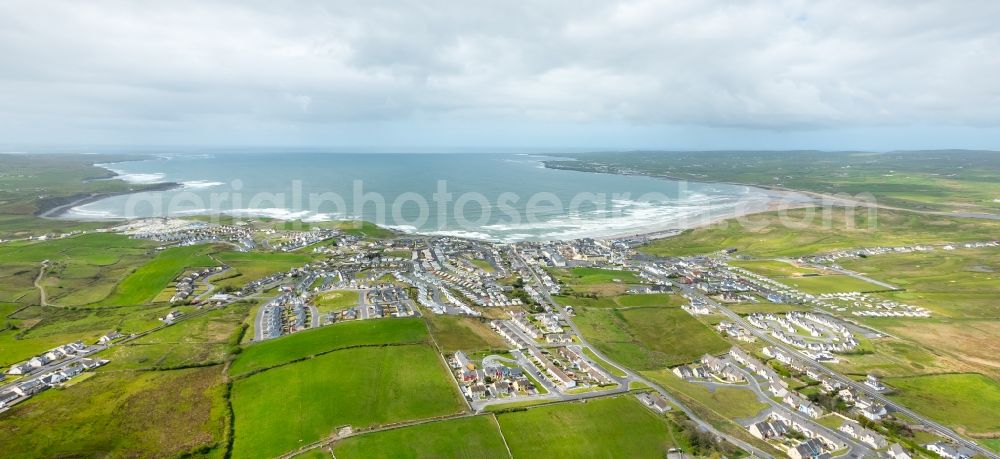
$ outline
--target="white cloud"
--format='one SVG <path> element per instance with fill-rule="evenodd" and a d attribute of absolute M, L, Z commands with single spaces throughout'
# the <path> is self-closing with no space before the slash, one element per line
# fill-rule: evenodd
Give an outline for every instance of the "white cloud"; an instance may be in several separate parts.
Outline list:
<path fill-rule="evenodd" d="M 259 2 L 39 2 L 14 0 L 0 3 L 0 124 L 0 134 L 13 138 L 36 129 L 114 133 L 124 130 L 182 131 L 208 127 L 254 131 L 260 128 L 306 130 L 330 124 L 377 122 L 538 122 L 697 126 L 787 130 L 929 124 L 997 127 L 1000 121 L 1000 30 L 992 23 L 1000 14 L 1000 2 L 770 2 L 639 1 L 612 3 L 592 1 L 538 2 Z"/>

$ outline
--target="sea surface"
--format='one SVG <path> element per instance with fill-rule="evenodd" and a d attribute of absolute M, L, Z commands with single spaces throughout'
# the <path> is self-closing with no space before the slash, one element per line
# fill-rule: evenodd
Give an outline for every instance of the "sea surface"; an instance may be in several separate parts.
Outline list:
<path fill-rule="evenodd" d="M 277 151 L 271 152 L 158 155 L 152 159 L 100 165 L 118 173 L 120 179 L 139 184 L 174 182 L 180 185 L 172 190 L 109 197 L 70 209 L 63 218 L 101 219 L 222 214 L 315 222 L 360 218 L 408 232 L 508 241 L 527 240 L 561 240 L 588 237 L 598 238 L 693 227 L 722 218 L 765 210 L 779 201 L 800 200 L 804 197 L 738 185 L 673 181 L 665 179 L 548 169 L 543 166 L 544 156 L 521 154 L 337 154 Z"/>

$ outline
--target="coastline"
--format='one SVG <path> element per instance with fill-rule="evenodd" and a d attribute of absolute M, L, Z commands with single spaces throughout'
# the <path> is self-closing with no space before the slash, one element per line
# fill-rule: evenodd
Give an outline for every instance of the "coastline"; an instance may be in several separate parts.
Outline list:
<path fill-rule="evenodd" d="M 872 207 L 882 209 L 938 216 L 964 218 L 995 220 L 1000 220 L 1000 215 L 987 213 L 963 212 L 958 211 L 952 212 L 912 209 L 886 205 L 853 199 L 806 190 L 793 189 L 771 185 L 715 180 L 683 178 L 666 175 L 654 175 L 637 172 L 617 172 L 581 169 L 549 165 L 550 161 L 540 161 L 544 167 L 550 169 L 627 176 L 647 177 L 677 181 L 684 181 L 709 184 L 713 183 L 753 187 L 783 194 L 798 194 L 810 197 L 815 201 L 834 205 Z M 580 161 L 576 158 L 567 156 L 566 159 L 555 160 L 560 162 L 571 161 Z"/>
<path fill-rule="evenodd" d="M 80 206 L 103 199 L 117 196 L 154 191 L 166 191 L 178 188 L 182 185 L 175 182 L 161 182 L 163 183 L 152 184 L 145 188 L 139 189 L 133 189 L 117 192 L 95 193 L 87 193 L 79 194 L 67 197 L 59 200 L 67 200 L 70 202 L 58 203 L 54 203 L 55 205 L 39 209 L 35 214 L 36 217 L 48 219 L 58 219 L 75 207 Z M 75 217 L 69 219 L 76 221 L 92 221 L 90 220 Z M 121 220 L 127 218 L 123 218 L 103 219 L 101 220 Z"/>
<path fill-rule="evenodd" d="M 486 241 L 501 242 L 564 240 L 588 237 L 601 240 L 620 239 L 630 239 L 653 240 L 674 236 L 687 230 L 709 226 L 725 221 L 761 213 L 807 207 L 815 205 L 815 199 L 803 200 L 807 195 L 796 190 L 777 190 L 750 184 L 741 184 L 724 182 L 698 181 L 702 183 L 716 183 L 750 187 L 769 191 L 768 200 L 758 201 L 751 210 L 737 206 L 718 215 L 706 214 L 693 217 L 654 223 L 638 224 L 629 229 L 621 228 L 604 233 L 597 231 L 590 235 L 566 236 L 544 236 L 520 238 L 493 237 L 483 234 L 480 238 L 467 231 L 460 231 L 468 234 L 442 234 L 434 230 L 404 229 L 384 224 L 372 223 L 404 234 L 420 236 L 447 236 Z M 167 191 L 183 187 L 183 183 L 171 182 L 162 182 L 145 185 L 133 184 L 136 188 L 116 192 L 96 193 L 83 193 L 60 199 L 37 211 L 35 215 L 41 218 L 81 221 L 115 221 L 130 220 L 125 217 L 102 217 L 90 218 L 78 215 L 66 216 L 74 208 L 104 199 L 129 194 L 154 191 Z M 679 179 L 641 174 L 624 174 L 553 167 L 549 166 L 546 161 L 539 161 L 545 168 L 580 172 L 603 173 L 675 180 Z M 107 171 L 107 175 L 93 180 L 113 180 L 121 174 L 105 166 L 115 163 L 94 163 L 93 167 L 98 167 Z M 211 215 L 210 211 L 201 215 Z"/>
<path fill-rule="evenodd" d="M 39 203 L 34 216 L 46 219 L 58 219 L 75 207 L 98 201 L 102 199 L 118 196 L 153 191 L 167 191 L 181 187 L 181 183 L 171 182 L 161 182 L 147 185 L 143 187 L 113 192 L 93 193 L 80 193 L 70 196 L 50 199 Z M 141 161 L 149 158 L 137 158 L 104 163 L 91 163 L 90 165 L 107 171 L 104 176 L 90 178 L 84 181 L 92 181 L 115 180 L 120 174 L 104 165 L 133 161 Z M 86 219 L 78 218 L 68 218 L 74 221 L 92 221 Z M 121 218 L 108 220 L 121 220 Z M 129 184 L 126 180 L 122 182 Z"/>

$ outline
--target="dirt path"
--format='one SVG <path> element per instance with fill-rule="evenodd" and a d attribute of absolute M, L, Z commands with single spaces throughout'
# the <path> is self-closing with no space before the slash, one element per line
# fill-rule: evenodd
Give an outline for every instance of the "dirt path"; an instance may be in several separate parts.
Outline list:
<path fill-rule="evenodd" d="M 42 262 L 40 270 L 38 275 L 34 281 L 34 286 L 38 289 L 40 297 L 40 302 L 41 306 L 48 306 L 46 291 L 45 290 L 41 283 L 48 265 L 47 260 Z"/>

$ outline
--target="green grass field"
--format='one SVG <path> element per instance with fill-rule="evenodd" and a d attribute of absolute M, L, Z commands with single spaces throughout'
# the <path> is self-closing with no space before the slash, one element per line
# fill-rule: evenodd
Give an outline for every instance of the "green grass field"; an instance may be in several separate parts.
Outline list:
<path fill-rule="evenodd" d="M 610 358 L 627 367 L 638 370 L 652 370 L 692 361 L 704 354 L 724 352 L 730 345 L 706 325 L 677 308 L 635 308 L 622 310 L 586 308 L 577 311 L 576 323 L 584 337 Z"/>
<path fill-rule="evenodd" d="M 387 228 L 380 227 L 373 223 L 360 220 L 351 220 L 349 221 L 334 222 L 334 226 L 347 234 L 374 239 L 383 239 L 392 237 L 397 233 Z"/>
<path fill-rule="evenodd" d="M 201 316 L 187 319 L 124 344 L 116 346 L 102 353 L 102 357 L 112 361 L 101 371 L 111 371 L 123 369 L 175 368 L 180 366 L 201 365 L 212 363 L 222 363 L 235 344 L 231 341 L 247 315 L 250 304 L 237 303 L 223 309 L 215 310 Z"/>
<path fill-rule="evenodd" d="M 611 282 L 634 283 L 639 283 L 642 281 L 633 272 L 627 271 L 612 270 L 599 268 L 589 268 L 577 267 L 568 269 L 568 275 L 563 274 L 564 270 L 558 271 L 560 278 L 566 280 L 567 283 L 584 285 L 599 284 Z"/>
<path fill-rule="evenodd" d="M 799 290 L 806 293 L 816 295 L 830 293 L 855 292 L 867 292 L 885 290 L 885 287 L 874 284 L 846 275 L 825 275 L 821 276 L 793 277 L 775 277 L 774 280 Z"/>
<path fill-rule="evenodd" d="M 751 418 L 769 406 L 765 403 L 759 401 L 751 390 L 736 388 L 717 387 L 712 390 L 703 386 L 682 380 L 669 370 L 648 371 L 642 373 L 643 375 L 670 390 L 684 394 L 720 416 L 728 419 Z"/>
<path fill-rule="evenodd" d="M 847 248 L 906 245 L 916 243 L 939 243 L 993 239 L 1000 231 L 1000 221 L 923 215 L 883 209 L 879 209 L 874 221 L 866 209 L 859 209 L 848 215 L 838 208 L 831 216 L 829 225 L 824 221 L 821 214 L 804 210 L 787 211 L 789 218 L 783 219 L 776 213 L 765 213 L 747 217 L 753 224 L 742 225 L 736 220 L 727 220 L 715 225 L 686 231 L 676 236 L 657 240 L 641 248 L 641 252 L 662 256 L 674 256 L 711 253 L 730 247 L 752 255 L 766 257 L 807 255 Z"/>
<path fill-rule="evenodd" d="M 1000 172 L 1000 162 L 993 151 L 946 150 L 942 151 L 866 152 L 795 151 L 781 152 L 722 151 L 714 152 L 620 152 L 573 154 L 573 160 L 545 162 L 547 166 L 575 170 L 632 174 L 639 173 L 682 180 L 713 181 L 770 186 L 828 194 L 864 195 L 884 205 L 919 210 L 1000 213 L 1000 185 L 996 179 Z"/>
<path fill-rule="evenodd" d="M 496 268 L 486 260 L 478 259 L 472 259 L 471 262 L 480 269 L 488 273 L 492 273 L 496 271 Z"/>
<path fill-rule="evenodd" d="M 0 415 L 0 442 L 3 446 L 3 456 L 10 458 L 58 457 L 170 457 L 192 452 L 203 447 L 210 448 L 208 457 L 222 457 L 224 441 L 225 410 L 221 366 L 194 369 L 151 372 L 102 372 L 64 389 L 50 389 Z"/>
<path fill-rule="evenodd" d="M 890 254 L 859 259 L 844 260 L 840 263 L 846 268 L 865 273 L 871 277 L 891 283 L 905 289 L 905 291 L 885 295 L 900 301 L 925 307 L 945 316 L 964 318 L 1000 318 L 1000 303 L 994 300 L 1000 293 L 1000 248 L 983 248 L 979 249 L 938 250 L 927 252 L 900 254 Z"/>
<path fill-rule="evenodd" d="M 339 426 L 350 425 L 357 429 L 407 420 L 421 419 L 461 412 L 464 406 L 438 355 L 428 345 L 403 345 L 380 347 L 345 349 L 270 370 L 236 381 L 233 388 L 232 401 L 235 415 L 233 457 L 272 457 L 297 448 L 302 444 L 321 439 L 333 433 Z"/>
<path fill-rule="evenodd" d="M 149 302 L 170 283 L 187 269 L 210 267 L 217 264 L 207 255 L 215 250 L 208 245 L 190 246 L 170 248 L 159 252 L 152 260 L 135 271 L 121 281 L 115 288 L 112 294 L 100 303 L 114 306 L 144 304 Z"/>
<path fill-rule="evenodd" d="M 846 374 L 863 375 L 871 373 L 881 376 L 907 376 L 954 371 L 947 361 L 919 344 L 904 340 L 888 338 L 874 340 L 860 339 L 862 347 L 870 352 L 843 355 L 838 363 L 829 365 L 835 370 Z"/>
<path fill-rule="evenodd" d="M 822 271 L 810 267 L 797 265 L 792 263 L 780 260 L 733 260 L 726 263 L 730 265 L 746 269 L 750 271 L 766 277 L 776 277 L 799 276 L 806 274 L 820 274 Z"/>
<path fill-rule="evenodd" d="M 473 417 L 442 421 L 362 435 L 349 438 L 337 443 L 334 448 L 334 454 L 339 458 L 446 458 L 509 458 L 508 453 L 495 420 L 491 414 Z"/>
<path fill-rule="evenodd" d="M 491 329 L 487 323 L 477 318 L 449 315 L 441 315 L 429 313 L 424 316 L 431 334 L 444 353 L 450 353 L 461 350 L 471 353 L 493 349 L 507 349 L 508 345 L 498 334 Z"/>
<path fill-rule="evenodd" d="M 33 216 L 37 212 L 72 202 L 76 198 L 98 193 L 107 193 L 146 189 L 151 186 L 132 184 L 112 178 L 113 174 L 108 170 L 92 165 L 98 163 L 107 163 L 140 159 L 140 156 L 99 154 L 91 155 L 46 153 L 48 154 L 0 154 L 0 239 L 20 238 L 34 235 L 57 234 L 80 230 L 91 230 L 107 226 L 108 222 L 80 222 L 58 219 L 44 219 Z"/>
<path fill-rule="evenodd" d="M 230 369 L 232 375 L 237 376 L 255 371 L 272 367 L 310 356 L 348 347 L 362 345 L 413 343 L 424 342 L 428 339 L 427 328 L 419 317 L 405 319 L 388 319 L 344 322 L 301 332 L 247 346 L 233 363 Z"/>
<path fill-rule="evenodd" d="M 124 236 L 105 233 L 95 233 L 60 239 L 33 242 L 17 241 L 0 245 L 0 300 L 25 304 L 39 304 L 39 294 L 33 284 L 43 261 L 48 259 L 49 265 L 41 282 L 50 303 L 68 306 L 76 306 L 102 300 L 110 294 L 118 281 L 152 257 L 147 252 L 152 245 L 146 241 L 133 240 Z"/>
<path fill-rule="evenodd" d="M 117 329 L 124 334 L 142 332 L 161 325 L 159 318 L 166 314 L 170 309 L 166 307 L 156 307 L 142 306 L 108 309 L 68 309 L 53 307 L 29 306 L 8 319 L 8 323 L 15 327 L 0 331 L 0 365 L 4 366 L 28 359 L 32 356 L 60 345 L 79 340 L 89 343 L 95 342 L 100 336 Z M 191 308 L 176 308 L 189 313 Z"/>
<path fill-rule="evenodd" d="M 518 412 L 498 414 L 498 419 L 513 456 L 529 458 L 542 457 L 602 458 L 618 457 L 639 458 L 663 458 L 669 448 L 677 446 L 671 438 L 671 427 L 665 418 L 655 415 L 631 396 L 593 399 L 583 403 L 564 403 L 532 408 Z"/>
<path fill-rule="evenodd" d="M 220 287 L 238 288 L 248 283 L 275 273 L 284 272 L 312 261 L 312 257 L 306 254 L 292 253 L 243 252 L 222 252 L 215 257 L 232 268 L 232 273 L 228 272 L 223 275 L 221 280 L 213 283 Z"/>
<path fill-rule="evenodd" d="M 1000 432 L 1000 419 L 997 415 L 997 407 L 1000 407 L 1000 383 L 978 374 L 943 374 L 925 376 L 887 379 L 886 383 L 897 390 L 889 396 L 914 410 L 944 424 L 962 429 L 969 432 Z"/>
<path fill-rule="evenodd" d="M 321 313 L 338 311 L 357 306 L 359 298 L 359 292 L 352 290 L 335 290 L 321 293 L 316 297 L 314 302 L 317 308 Z"/>
<path fill-rule="evenodd" d="M 630 294 L 595 298 L 568 296 L 569 295 L 557 295 L 553 297 L 559 304 L 576 308 L 586 307 L 587 308 L 618 308 L 641 307 L 679 307 L 689 302 L 679 294 L 661 294 Z"/>
<path fill-rule="evenodd" d="M 625 294 L 630 284 L 635 284 L 643 282 L 633 272 L 596 268 L 574 267 L 576 268 L 550 268 L 549 272 L 563 285 L 564 292 L 580 293 L 602 297 L 615 296 Z"/>

